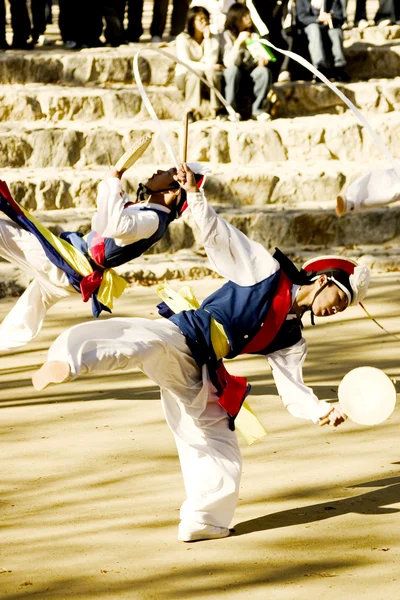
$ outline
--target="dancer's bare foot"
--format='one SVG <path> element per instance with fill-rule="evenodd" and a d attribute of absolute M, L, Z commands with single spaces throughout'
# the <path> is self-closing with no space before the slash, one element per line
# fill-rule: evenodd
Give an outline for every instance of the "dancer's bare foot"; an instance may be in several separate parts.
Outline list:
<path fill-rule="evenodd" d="M 68 363 L 61 361 L 48 361 L 43 364 L 34 374 L 32 378 L 32 382 L 35 389 L 38 391 L 42 390 L 52 383 L 55 384 L 64 382 L 70 376 L 70 367 Z"/>

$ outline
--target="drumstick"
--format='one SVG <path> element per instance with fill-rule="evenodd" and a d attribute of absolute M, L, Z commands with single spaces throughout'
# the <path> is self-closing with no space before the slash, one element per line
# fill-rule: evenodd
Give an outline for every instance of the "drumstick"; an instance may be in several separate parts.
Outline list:
<path fill-rule="evenodd" d="M 182 162 L 185 164 L 187 161 L 188 140 L 188 136 L 189 116 L 189 112 L 188 110 L 185 114 L 184 122 L 183 143 L 182 158 Z"/>

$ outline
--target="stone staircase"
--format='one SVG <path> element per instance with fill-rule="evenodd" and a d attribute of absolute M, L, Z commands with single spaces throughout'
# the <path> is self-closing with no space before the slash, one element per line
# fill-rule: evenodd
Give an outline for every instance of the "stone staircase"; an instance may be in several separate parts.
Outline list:
<path fill-rule="evenodd" d="M 213 173 L 206 183 L 207 198 L 225 218 L 269 248 L 279 246 L 300 262 L 311 255 L 334 252 L 360 257 L 378 271 L 399 269 L 400 209 L 393 207 L 338 219 L 334 213 L 335 197 L 343 185 L 369 168 L 386 164 L 371 139 L 340 99 L 322 84 L 296 82 L 275 85 L 277 100 L 275 119 L 264 124 L 252 121 L 237 123 L 213 121 L 206 118 L 189 126 L 189 160 L 209 163 Z M 153 142 L 136 166 L 126 174 L 127 192 L 136 189 L 137 183 L 158 168 L 170 166 L 170 160 L 144 108 L 133 77 L 133 58 L 139 45 L 135 47 L 107 48 L 71 52 L 52 49 L 26 53 L 13 51 L 0 55 L 0 158 L 1 178 L 6 180 L 17 200 L 34 212 L 55 231 L 88 229 L 94 207 L 98 182 L 131 144 L 145 132 L 154 132 Z M 338 86 L 365 114 L 395 156 L 400 158 L 400 27 L 376 28 L 346 32 L 346 51 L 353 82 Z M 173 224 L 167 236 L 148 255 L 118 270 L 130 280 L 148 284 L 161 279 L 201 277 L 210 273 L 192 221 L 186 218 Z M 182 117 L 185 108 L 180 94 L 173 84 L 173 64 L 161 55 L 149 51 L 140 58 L 140 70 L 152 103 L 164 126 L 178 155 L 182 144 Z M 17 291 L 19 282 L 24 285 L 12 268 L 0 262 L 0 295 Z M 171 45 L 164 48 L 173 54 Z"/>

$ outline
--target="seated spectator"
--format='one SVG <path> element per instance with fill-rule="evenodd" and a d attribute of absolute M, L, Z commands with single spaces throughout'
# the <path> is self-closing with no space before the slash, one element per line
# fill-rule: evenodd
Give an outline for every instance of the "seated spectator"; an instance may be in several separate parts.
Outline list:
<path fill-rule="evenodd" d="M 207 9 L 210 15 L 210 32 L 213 34 L 221 34 L 224 30 L 226 18 L 226 15 L 231 5 L 234 4 L 235 0 L 193 0 L 190 7 L 197 6 L 201 6 L 206 9 Z"/>
<path fill-rule="evenodd" d="M 208 11 L 202 7 L 189 8 L 186 29 L 176 38 L 176 57 L 205 77 L 207 81 L 220 91 L 221 85 L 222 66 L 219 62 L 220 48 L 218 37 L 211 34 L 209 29 L 210 19 Z M 198 110 L 201 104 L 203 94 L 208 88 L 202 83 L 200 79 L 177 62 L 175 74 L 176 85 L 184 94 L 187 108 L 190 113 L 189 118 L 193 122 L 198 116 Z M 210 89 L 210 100 L 213 116 L 216 117 L 221 105 L 212 89 Z"/>
<path fill-rule="evenodd" d="M 343 13 L 343 8 L 341 0 L 297 0 L 296 6 L 297 20 L 299 27 L 304 30 L 308 40 L 308 47 L 312 63 L 321 73 L 338 81 L 349 81 L 350 79 L 345 70 L 346 60 L 344 55 L 343 42 L 343 33 L 342 26 L 345 20 Z M 330 50 L 333 58 L 333 69 L 330 68 L 330 64 L 326 52 L 326 46 L 330 46 Z"/>
<path fill-rule="evenodd" d="M 223 39 L 223 61 L 225 68 L 223 75 L 225 83 L 225 98 L 234 109 L 243 117 L 245 109 L 243 100 L 250 95 L 252 96 L 252 117 L 261 120 L 270 120 L 270 115 L 264 111 L 263 107 L 272 84 L 272 78 L 271 73 L 267 66 L 271 58 L 260 44 L 254 44 L 254 51 L 250 51 L 251 44 L 258 36 L 255 30 L 248 8 L 244 4 L 234 3 L 228 11 Z M 257 48 L 262 50 L 262 56 L 256 57 L 254 52 Z"/>

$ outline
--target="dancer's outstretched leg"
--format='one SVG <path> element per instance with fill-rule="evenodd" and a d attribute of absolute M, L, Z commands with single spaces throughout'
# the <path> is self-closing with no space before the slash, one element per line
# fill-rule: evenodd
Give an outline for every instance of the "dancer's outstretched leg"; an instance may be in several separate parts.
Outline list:
<path fill-rule="evenodd" d="M 60 299 L 75 293 L 65 274 L 48 260 L 40 243 L 33 235 L 10 221 L 0 219 L 0 256 L 24 272 L 28 278 L 35 278 L 30 284 L 0 325 L 0 352 L 23 346 L 28 343 L 37 336 L 41 328 L 48 309 Z"/>
<path fill-rule="evenodd" d="M 183 336 L 175 323 L 162 319 L 158 320 L 113 318 L 108 320 L 80 324 L 62 333 L 51 346 L 48 355 L 48 361 L 40 370 L 45 376 L 49 371 L 54 383 L 57 376 L 69 381 L 85 373 L 97 373 L 125 369 L 138 368 L 160 387 L 164 412 L 169 426 L 172 431 L 178 448 L 187 498 L 182 507 L 179 537 L 182 541 L 193 541 L 226 537 L 229 533 L 229 527 L 237 503 L 241 471 L 241 458 L 235 432 L 229 430 L 227 414 L 218 403 L 214 388 L 209 381 L 206 367 L 201 371 L 194 360 Z"/>

